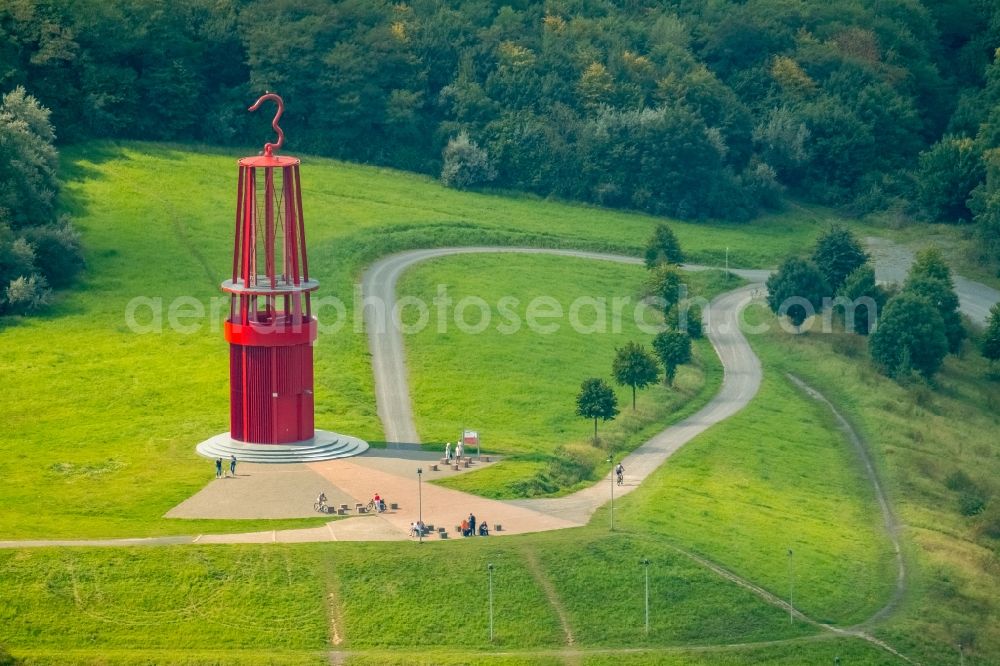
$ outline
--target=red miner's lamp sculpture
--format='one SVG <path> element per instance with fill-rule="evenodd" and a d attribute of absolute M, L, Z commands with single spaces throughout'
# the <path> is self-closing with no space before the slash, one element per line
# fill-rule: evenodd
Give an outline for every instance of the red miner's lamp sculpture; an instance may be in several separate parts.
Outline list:
<path fill-rule="evenodd" d="M 198 447 L 199 452 L 210 457 L 236 455 L 246 460 L 281 462 L 323 459 L 358 454 L 368 446 L 355 438 L 314 429 L 313 344 L 317 337 L 317 321 L 312 312 L 310 296 L 320 285 L 309 274 L 298 158 L 275 155 L 285 140 L 278 122 L 285 107 L 279 95 L 267 93 L 248 109 L 255 112 L 266 100 L 275 101 L 278 110 L 271 125 L 277 134 L 277 143 L 266 143 L 262 155 L 239 159 L 232 277 L 220 285 L 231 297 L 229 317 L 225 323 L 225 335 L 230 347 L 230 432 L 207 441 Z"/>

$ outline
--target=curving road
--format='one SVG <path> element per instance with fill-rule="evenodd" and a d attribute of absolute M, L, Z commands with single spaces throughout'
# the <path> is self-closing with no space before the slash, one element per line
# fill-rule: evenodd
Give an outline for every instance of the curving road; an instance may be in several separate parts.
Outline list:
<path fill-rule="evenodd" d="M 362 278 L 362 291 L 367 305 L 364 314 L 375 381 L 377 408 L 388 441 L 416 443 L 420 441 L 413 419 L 402 335 L 392 319 L 398 277 L 409 267 L 432 258 L 475 253 L 510 253 L 554 255 L 638 265 L 643 260 L 631 256 L 574 250 L 508 247 L 477 247 L 473 246 L 415 250 L 388 256 L 371 265 Z M 766 270 L 729 269 L 734 273 L 750 281 L 750 285 L 718 296 L 705 310 L 706 334 L 724 366 L 724 379 L 719 393 L 697 413 L 655 435 L 623 460 L 629 483 L 617 490 L 615 494 L 627 494 L 683 445 L 701 432 L 740 411 L 755 396 L 761 380 L 760 363 L 740 329 L 742 310 L 763 292 L 763 283 L 772 271 Z M 601 482 L 566 497 L 547 499 L 514 500 L 507 503 L 585 524 L 590 517 L 607 499 L 607 490 Z M 990 307 L 1000 300 L 1000 293 L 985 285 L 956 276 L 956 288 L 963 312 L 979 323 L 984 323 Z M 868 239 L 879 279 L 897 280 L 913 258 L 905 255 L 908 251 L 891 243 L 875 244 Z M 684 270 L 696 271 L 708 268 L 700 265 L 683 265 Z"/>
<path fill-rule="evenodd" d="M 395 303 L 395 292 L 399 276 L 409 267 L 432 258 L 473 253 L 511 253 L 555 255 L 637 265 L 643 261 L 635 257 L 594 252 L 550 249 L 502 247 L 454 247 L 411 251 L 385 257 L 371 266 L 362 277 L 362 292 L 366 302 L 365 321 L 375 381 L 377 408 L 388 441 L 419 442 L 411 408 L 402 334 L 391 318 Z M 654 436 L 625 458 L 623 464 L 628 472 L 629 483 L 615 492 L 626 495 L 682 446 L 704 430 L 740 411 L 756 394 L 762 377 L 760 363 L 740 329 L 740 315 L 769 274 L 766 270 L 737 270 L 731 271 L 755 283 L 719 296 L 705 309 L 705 332 L 720 358 L 725 371 L 721 390 L 698 412 Z M 507 503 L 583 524 L 608 498 L 607 488 L 600 483 L 565 497 L 548 499 L 513 500 Z M 701 265 L 684 265 L 685 270 L 705 270 Z"/>

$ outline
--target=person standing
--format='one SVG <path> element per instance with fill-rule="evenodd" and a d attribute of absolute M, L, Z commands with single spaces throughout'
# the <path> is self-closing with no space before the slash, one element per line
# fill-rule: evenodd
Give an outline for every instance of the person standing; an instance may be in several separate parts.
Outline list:
<path fill-rule="evenodd" d="M 231 476 L 235 477 L 235 471 L 237 463 L 237 459 L 235 455 L 231 455 L 231 458 L 229 467 Z"/>
<path fill-rule="evenodd" d="M 469 527 L 469 531 L 471 536 L 476 536 L 476 519 L 473 513 L 471 511 L 468 519 Z"/>
<path fill-rule="evenodd" d="M 459 461 L 462 459 L 464 451 L 464 447 L 463 443 L 460 439 L 456 444 L 456 456 Z"/>
<path fill-rule="evenodd" d="M 451 443 L 447 441 L 445 451 L 445 455 L 446 461 L 450 463 L 452 455 L 451 450 Z"/>
<path fill-rule="evenodd" d="M 221 457 L 217 458 L 215 465 L 216 467 L 216 478 L 222 478 L 222 461 Z"/>

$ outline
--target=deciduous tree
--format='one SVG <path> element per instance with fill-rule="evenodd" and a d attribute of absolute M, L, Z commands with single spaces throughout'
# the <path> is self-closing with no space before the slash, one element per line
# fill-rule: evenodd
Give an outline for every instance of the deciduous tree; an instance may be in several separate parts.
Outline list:
<path fill-rule="evenodd" d="M 690 362 L 692 354 L 691 338 L 685 332 L 669 329 L 659 333 L 652 342 L 652 346 L 664 368 L 665 385 L 672 386 L 678 366 Z"/>
<path fill-rule="evenodd" d="M 648 242 L 645 251 L 644 258 L 647 269 L 651 269 L 661 264 L 681 264 L 684 260 L 684 256 L 677 238 L 673 231 L 665 224 L 658 224 Z"/>
<path fill-rule="evenodd" d="M 846 278 L 868 260 L 868 256 L 857 237 L 846 227 L 842 225 L 834 225 L 829 228 L 818 238 L 812 254 L 812 260 L 823 275 L 827 285 L 832 293 L 838 293 L 844 285 Z"/>
<path fill-rule="evenodd" d="M 580 392 L 576 398 L 577 410 L 577 415 L 587 418 L 592 418 L 594 422 L 594 444 L 598 442 L 597 431 L 598 419 L 613 420 L 619 412 L 617 405 L 617 397 L 612 388 L 601 378 L 591 378 L 583 381 Z"/>
<path fill-rule="evenodd" d="M 787 316 L 797 329 L 808 317 L 822 309 L 822 300 L 828 292 L 824 279 L 818 268 L 812 262 L 796 257 L 787 258 L 776 272 L 769 277 L 766 284 L 768 289 L 767 302 L 770 308 L 775 314 Z"/>
<path fill-rule="evenodd" d="M 879 321 L 878 327 L 870 336 L 869 348 L 872 359 L 881 372 L 892 378 L 903 376 L 914 370 L 929 379 L 938 371 L 948 350 L 944 323 L 938 310 L 924 298 L 911 292 L 903 292 L 889 301 Z"/>
<path fill-rule="evenodd" d="M 655 383 L 658 379 L 659 369 L 656 359 L 649 353 L 644 346 L 634 342 L 629 342 L 623 347 L 616 350 L 616 355 L 613 362 L 612 373 L 614 378 L 619 385 L 629 385 L 632 389 L 632 396 L 633 412 L 636 407 L 636 390 Z"/>

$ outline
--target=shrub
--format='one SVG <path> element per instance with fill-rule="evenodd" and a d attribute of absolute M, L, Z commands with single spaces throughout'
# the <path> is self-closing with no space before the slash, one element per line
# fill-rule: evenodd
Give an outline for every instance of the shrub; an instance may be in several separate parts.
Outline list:
<path fill-rule="evenodd" d="M 975 485 L 971 478 L 962 470 L 958 469 L 949 474 L 944 481 L 946 487 L 952 491 L 958 491 L 974 489 Z"/>
<path fill-rule="evenodd" d="M 964 492 L 960 495 L 958 504 L 960 513 L 964 516 L 974 516 L 983 512 L 986 506 L 986 499 L 978 489 L 972 489 Z"/>
<path fill-rule="evenodd" d="M 25 313 L 37 311 L 47 305 L 50 299 L 51 292 L 44 277 L 37 275 L 32 275 L 28 277 L 23 276 L 11 281 L 5 292 L 6 309 L 15 313 Z"/>
<path fill-rule="evenodd" d="M 25 229 L 24 237 L 34 249 L 35 265 L 52 287 L 57 288 L 68 286 L 84 266 L 80 235 L 71 225 L 68 217 L 63 216 L 58 225 L 47 225 Z"/>
<path fill-rule="evenodd" d="M 465 189 L 490 182 L 496 177 L 496 172 L 490 161 L 487 151 L 469 139 L 468 134 L 463 131 L 450 140 L 443 152 L 444 161 L 440 178 L 444 185 L 459 189 Z"/>

